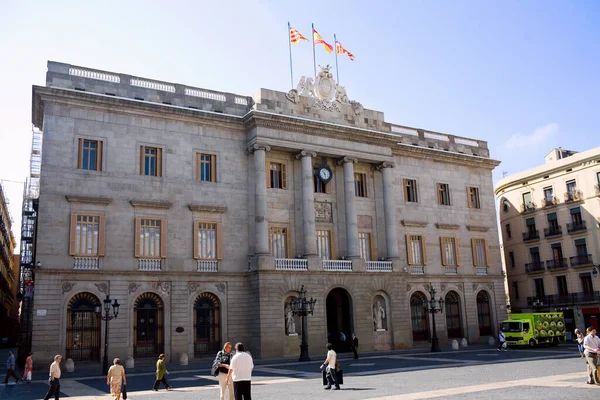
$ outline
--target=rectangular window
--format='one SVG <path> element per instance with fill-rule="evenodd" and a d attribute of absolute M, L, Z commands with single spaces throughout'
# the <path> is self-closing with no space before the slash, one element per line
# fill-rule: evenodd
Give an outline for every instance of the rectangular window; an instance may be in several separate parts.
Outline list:
<path fill-rule="evenodd" d="M 597 182 L 600 186 L 600 172 L 598 172 L 596 174 L 597 178 Z"/>
<path fill-rule="evenodd" d="M 527 192 L 522 195 L 523 203 L 525 206 L 527 208 L 532 205 L 533 202 L 531 192 Z"/>
<path fill-rule="evenodd" d="M 520 298 L 518 284 L 517 282 L 513 282 L 512 287 L 513 285 L 513 291 L 515 299 L 515 300 L 519 300 Z"/>
<path fill-rule="evenodd" d="M 582 238 L 583 239 L 578 239 L 574 241 L 577 256 L 587 256 L 588 252 L 587 249 L 586 240 Z"/>
<path fill-rule="evenodd" d="M 553 259 L 554 260 L 558 262 L 562 262 L 563 258 L 563 253 L 561 243 L 555 243 L 551 245 L 551 248 Z"/>
<path fill-rule="evenodd" d="M 78 169 L 100 171 L 102 170 L 102 151 L 103 145 L 102 141 L 96 140 L 83 139 L 79 139 L 78 160 Z"/>
<path fill-rule="evenodd" d="M 372 236 L 372 234 L 368 232 L 359 232 L 359 238 L 360 252 L 361 258 L 367 261 L 372 261 L 374 254 Z"/>
<path fill-rule="evenodd" d="M 104 256 L 104 239 L 105 235 L 104 228 L 104 216 L 98 215 L 87 215 L 71 214 L 71 221 L 69 254 L 73 256 L 93 257 Z"/>
<path fill-rule="evenodd" d="M 442 256 L 442 265 L 447 266 L 458 266 L 459 264 L 458 258 L 457 241 L 456 237 L 440 237 L 440 244 Z"/>
<path fill-rule="evenodd" d="M 413 179 L 403 179 L 404 193 L 406 203 L 407 202 L 418 202 L 417 185 L 417 181 Z"/>
<path fill-rule="evenodd" d="M 473 263 L 475 267 L 489 267 L 489 259 L 487 241 L 486 239 L 472 239 L 472 247 Z"/>
<path fill-rule="evenodd" d="M 575 207 L 568 210 L 570 211 L 571 221 L 573 225 L 578 226 L 582 225 L 583 221 L 580 207 Z"/>
<path fill-rule="evenodd" d="M 162 149 L 156 147 L 140 146 L 140 175 L 160 177 L 162 176 Z"/>
<path fill-rule="evenodd" d="M 556 278 L 558 294 L 560 296 L 566 296 L 569 294 L 568 289 L 566 276 L 557 276 Z"/>
<path fill-rule="evenodd" d="M 552 231 L 556 231 L 559 227 L 559 226 L 556 213 L 551 213 L 547 214 L 547 218 L 549 229 L 550 227 Z"/>
<path fill-rule="evenodd" d="M 195 239 L 194 246 L 194 258 L 202 260 L 218 260 L 222 259 L 222 245 L 221 241 L 222 235 L 222 227 L 220 223 L 208 222 L 196 222 L 194 224 L 194 235 Z"/>
<path fill-rule="evenodd" d="M 473 208 L 480 209 L 480 203 L 479 192 L 478 188 L 474 187 L 467 187 L 468 197 L 468 206 L 469 208 Z"/>
<path fill-rule="evenodd" d="M 509 252 L 509 261 L 511 268 L 515 268 L 516 265 L 515 260 L 514 252 L 510 251 L 512 252 Z"/>
<path fill-rule="evenodd" d="M 426 253 L 425 238 L 421 235 L 406 235 L 407 241 L 408 264 L 422 266 L 426 264 Z"/>
<path fill-rule="evenodd" d="M 545 295 L 544 283 L 543 278 L 536 278 L 535 280 L 534 278 L 535 291 L 536 297 L 541 301 L 543 301 L 543 298 Z"/>
<path fill-rule="evenodd" d="M 142 258 L 166 258 L 166 220 L 162 219 L 136 218 L 135 257 Z"/>
<path fill-rule="evenodd" d="M 580 274 L 580 278 L 582 290 L 584 294 L 588 295 L 593 294 L 593 285 L 592 278 L 589 272 L 584 274 Z"/>
<path fill-rule="evenodd" d="M 450 193 L 449 184 L 439 183 L 437 185 L 438 200 L 438 204 L 441 205 L 447 205 L 447 206 L 451 205 L 450 198 Z"/>
<path fill-rule="evenodd" d="M 355 196 L 358 197 L 367 197 L 366 175 L 367 174 L 361 173 L 355 173 L 354 175 L 355 191 Z"/>
<path fill-rule="evenodd" d="M 267 183 L 269 188 L 283 189 L 287 189 L 287 180 L 286 165 L 283 163 L 271 162 L 267 162 L 268 166 L 267 170 L 268 172 L 267 179 Z"/>
<path fill-rule="evenodd" d="M 333 243 L 331 237 L 331 231 L 327 230 L 316 230 L 317 246 L 317 251 L 320 259 L 327 260 L 333 259 Z"/>
<path fill-rule="evenodd" d="M 270 242 L 271 252 L 274 258 L 279 258 L 281 259 L 288 258 L 288 254 L 290 253 L 289 244 L 290 246 L 289 236 L 287 228 L 283 227 L 270 227 L 270 233 L 271 238 Z"/>
<path fill-rule="evenodd" d="M 575 194 L 577 190 L 577 185 L 575 180 L 571 180 L 573 181 L 569 181 L 566 183 L 567 193 L 571 195 Z"/>
<path fill-rule="evenodd" d="M 531 262 L 534 264 L 540 264 L 541 260 L 539 249 L 538 247 L 533 247 L 529 249 L 529 250 Z"/>
<path fill-rule="evenodd" d="M 527 218 L 525 222 L 526 222 L 527 231 L 529 235 L 529 237 L 536 237 L 537 235 L 537 231 L 536 227 L 535 218 L 533 217 L 529 217 L 531 218 Z"/>
<path fill-rule="evenodd" d="M 512 237 L 510 224 L 506 224 L 506 234 L 508 239 L 511 239 Z"/>
<path fill-rule="evenodd" d="M 208 154 L 196 153 L 196 180 L 200 181 L 209 182 L 216 182 L 216 155 Z"/>
<path fill-rule="evenodd" d="M 319 178 L 317 174 L 314 174 L 313 177 L 314 192 L 317 193 L 330 193 L 330 185 L 325 183 Z"/>
<path fill-rule="evenodd" d="M 551 204 L 553 200 L 553 189 L 552 187 L 548 187 L 543 189 L 544 193 L 544 198 L 546 202 L 546 204 Z"/>

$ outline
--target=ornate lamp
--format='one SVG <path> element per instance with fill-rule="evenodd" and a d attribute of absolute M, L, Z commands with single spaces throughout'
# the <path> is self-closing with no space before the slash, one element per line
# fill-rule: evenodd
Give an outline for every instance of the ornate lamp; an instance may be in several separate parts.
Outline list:
<path fill-rule="evenodd" d="M 301 352 L 300 354 L 299 361 L 311 361 L 308 351 L 307 332 L 307 315 L 313 315 L 314 311 L 314 307 L 317 300 L 311 297 L 309 301 L 306 298 L 306 292 L 303 284 L 302 286 L 297 300 L 291 300 L 290 305 L 293 316 L 297 315 L 302 318 L 302 337 L 300 347 Z"/>
<path fill-rule="evenodd" d="M 429 289 L 430 301 L 423 300 L 422 305 L 426 312 L 432 315 L 432 324 L 433 326 L 431 340 L 431 352 L 440 352 L 441 350 L 439 346 L 439 340 L 437 336 L 436 327 L 435 314 L 439 313 L 443 313 L 444 303 L 445 303 L 444 299 L 440 296 L 438 300 L 435 299 L 436 291 L 431 283 L 429 285 Z"/>

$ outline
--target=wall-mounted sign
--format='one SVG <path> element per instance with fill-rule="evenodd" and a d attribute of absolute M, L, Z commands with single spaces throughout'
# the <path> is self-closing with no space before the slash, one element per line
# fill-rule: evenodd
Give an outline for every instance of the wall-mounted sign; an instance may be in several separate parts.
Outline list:
<path fill-rule="evenodd" d="M 40 317 L 45 317 L 47 314 L 47 310 L 45 309 L 38 309 L 36 313 L 37 316 Z"/>

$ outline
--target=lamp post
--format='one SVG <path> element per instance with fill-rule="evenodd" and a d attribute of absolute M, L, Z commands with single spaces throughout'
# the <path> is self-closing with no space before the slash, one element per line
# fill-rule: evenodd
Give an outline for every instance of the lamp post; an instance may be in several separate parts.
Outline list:
<path fill-rule="evenodd" d="M 116 319 L 118 315 L 120 305 L 116 299 L 114 301 L 111 305 L 111 300 L 108 294 L 107 294 L 103 304 L 104 315 L 102 315 L 102 305 L 98 305 L 94 308 L 96 313 L 105 323 L 105 341 L 104 346 L 103 369 L 103 375 L 106 375 L 108 371 L 108 326 L 109 326 L 108 322 L 113 319 Z M 112 316 L 110 313 L 112 305 Z"/>
<path fill-rule="evenodd" d="M 431 352 L 441 352 L 439 345 L 439 341 L 437 335 L 436 329 L 435 314 L 443 312 L 444 301 L 440 296 L 439 300 L 435 300 L 436 291 L 430 282 L 429 287 L 430 301 L 424 300 L 422 303 L 423 306 L 428 313 L 432 315 L 432 321 L 433 329 L 431 339 Z"/>
<path fill-rule="evenodd" d="M 313 316 L 314 306 L 317 300 L 311 297 L 309 301 L 306 298 L 306 292 L 303 284 L 302 286 L 297 300 L 291 300 L 290 305 L 293 316 L 297 315 L 302 318 L 302 335 L 300 347 L 301 352 L 300 353 L 299 361 L 311 361 L 308 350 L 307 334 L 307 317 L 309 314 Z"/>
<path fill-rule="evenodd" d="M 537 311 L 544 306 L 544 304 L 543 302 L 538 299 L 540 298 L 535 298 L 535 299 L 532 303 L 532 305 L 536 310 Z"/>

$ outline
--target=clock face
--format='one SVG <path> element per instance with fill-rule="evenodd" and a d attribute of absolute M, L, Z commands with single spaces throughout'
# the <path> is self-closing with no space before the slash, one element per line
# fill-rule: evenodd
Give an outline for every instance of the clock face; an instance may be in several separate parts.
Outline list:
<path fill-rule="evenodd" d="M 321 180 L 325 183 L 328 183 L 331 179 L 331 171 L 328 169 L 330 168 L 322 167 L 319 170 L 319 176 Z"/>

